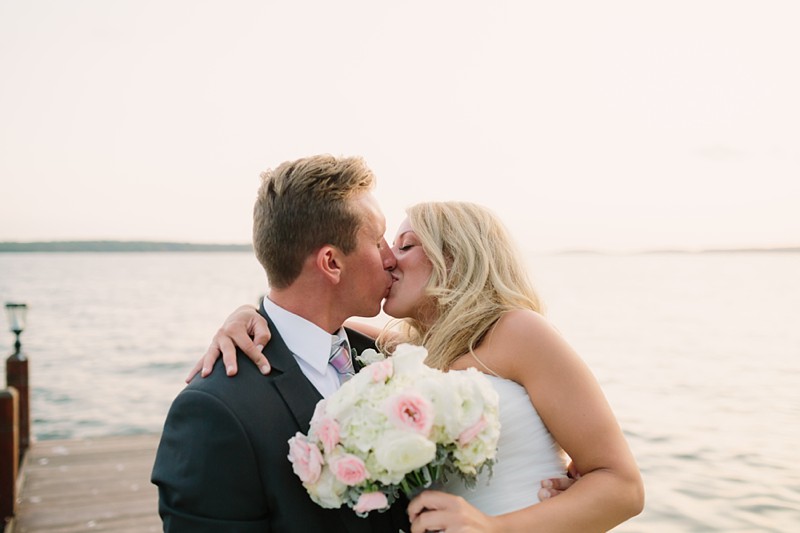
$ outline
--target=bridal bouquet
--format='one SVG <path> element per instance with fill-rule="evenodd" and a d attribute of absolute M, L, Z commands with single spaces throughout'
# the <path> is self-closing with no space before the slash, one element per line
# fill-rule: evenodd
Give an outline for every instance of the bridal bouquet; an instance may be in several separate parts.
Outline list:
<path fill-rule="evenodd" d="M 468 485 L 473 485 L 482 468 L 492 468 L 500 431 L 497 394 L 482 374 L 474 369 L 444 373 L 426 366 L 423 362 L 428 352 L 424 348 L 407 344 L 398 346 L 393 356 L 369 364 L 329 398 L 318 403 L 307 435 L 298 432 L 289 442 L 289 460 L 313 501 L 325 508 L 337 508 L 346 503 L 362 518 L 371 511 L 388 509 L 402 491 L 408 498 L 448 475 L 460 475 Z"/>

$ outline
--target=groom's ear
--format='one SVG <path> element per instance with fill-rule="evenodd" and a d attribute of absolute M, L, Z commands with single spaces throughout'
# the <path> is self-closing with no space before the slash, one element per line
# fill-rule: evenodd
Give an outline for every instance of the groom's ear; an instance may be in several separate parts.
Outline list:
<path fill-rule="evenodd" d="M 320 273 L 333 284 L 337 284 L 341 281 L 342 257 L 341 251 L 337 248 L 331 245 L 326 245 L 319 249 L 316 255 L 316 266 Z"/>

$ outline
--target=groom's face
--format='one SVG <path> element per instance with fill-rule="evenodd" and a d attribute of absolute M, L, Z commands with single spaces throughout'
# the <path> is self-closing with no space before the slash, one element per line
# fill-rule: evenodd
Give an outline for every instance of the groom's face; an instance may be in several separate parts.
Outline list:
<path fill-rule="evenodd" d="M 368 317 L 374 316 L 380 311 L 381 301 L 388 295 L 392 282 L 390 272 L 396 265 L 395 257 L 385 240 L 386 221 L 373 194 L 365 193 L 354 197 L 351 201 L 356 212 L 361 214 L 361 225 L 359 229 L 356 248 L 345 257 L 342 279 L 343 289 L 343 297 L 351 310 L 350 315 Z"/>

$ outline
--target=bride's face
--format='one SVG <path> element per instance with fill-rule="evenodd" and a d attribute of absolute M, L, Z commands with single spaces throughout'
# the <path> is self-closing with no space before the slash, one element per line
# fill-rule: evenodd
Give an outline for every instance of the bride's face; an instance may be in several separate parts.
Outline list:
<path fill-rule="evenodd" d="M 391 272 L 393 283 L 388 296 L 384 302 L 383 307 L 384 312 L 396 318 L 412 318 L 425 323 L 430 321 L 433 301 L 431 297 L 425 294 L 424 289 L 432 273 L 432 265 L 425 253 L 417 236 L 407 218 L 400 226 L 394 241 L 392 249 L 397 261 L 395 269 Z"/>

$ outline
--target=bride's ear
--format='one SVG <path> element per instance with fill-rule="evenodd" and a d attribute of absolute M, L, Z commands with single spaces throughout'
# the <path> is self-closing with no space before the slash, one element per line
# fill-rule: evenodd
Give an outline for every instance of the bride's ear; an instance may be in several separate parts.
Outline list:
<path fill-rule="evenodd" d="M 337 248 L 330 245 L 325 245 L 316 253 L 316 267 L 321 274 L 333 284 L 337 284 L 341 281 L 342 259 L 342 252 Z"/>

